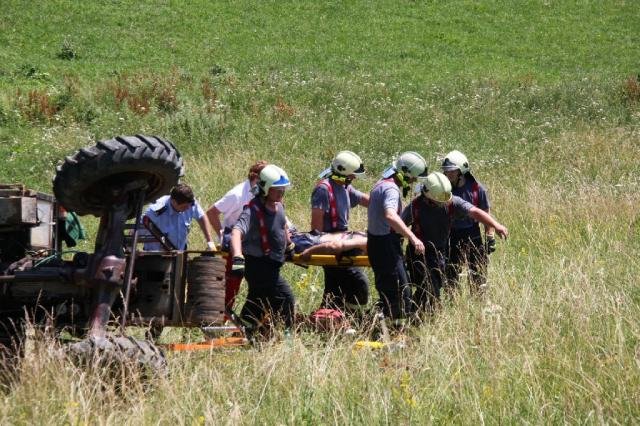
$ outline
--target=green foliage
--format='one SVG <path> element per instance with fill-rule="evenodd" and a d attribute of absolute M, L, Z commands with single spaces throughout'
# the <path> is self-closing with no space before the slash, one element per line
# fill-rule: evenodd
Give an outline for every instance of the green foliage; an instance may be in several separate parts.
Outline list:
<path fill-rule="evenodd" d="M 64 60 L 71 60 L 77 58 L 77 54 L 74 46 L 72 42 L 67 38 L 65 38 L 62 43 L 61 47 L 58 53 L 56 54 L 57 58 Z"/>
<path fill-rule="evenodd" d="M 640 292 L 638 288 L 640 237 L 638 159 L 640 155 L 639 16 L 632 1 L 587 2 L 467 2 L 192 2 L 187 6 L 171 2 L 30 2 L 7 0 L 0 13 L 0 182 L 22 182 L 33 188 L 49 192 L 56 162 L 79 147 L 120 134 L 155 133 L 174 141 L 186 159 L 186 178 L 205 207 L 245 176 L 247 167 L 261 157 L 285 168 L 295 184 L 286 196 L 287 212 L 301 229 L 309 224 L 309 195 L 317 176 L 338 149 L 352 149 L 364 159 L 369 173 L 353 185 L 367 191 L 395 154 L 406 149 L 421 151 L 435 171 L 442 156 L 454 147 L 468 155 L 474 172 L 490 190 L 493 212 L 512 234 L 491 257 L 488 294 L 482 299 L 471 297 L 465 289 L 445 297 L 442 310 L 426 325 L 411 330 L 407 349 L 394 352 L 354 351 L 352 339 L 301 332 L 290 342 L 272 342 L 260 350 L 243 350 L 171 355 L 171 377 L 144 384 L 134 379 L 115 383 L 97 373 L 76 369 L 45 350 L 20 364 L 21 380 L 12 380 L 0 412 L 1 423 L 147 423 L 232 424 L 423 423 L 633 423 L 638 417 Z M 322 271 L 288 266 L 283 268 L 304 313 L 318 305 L 322 288 Z M 366 210 L 354 208 L 351 219 L 354 229 L 366 228 Z M 164 333 L 164 341 L 201 338 L 177 329 Z M 201 235 L 192 231 L 191 246 L 202 246 Z"/>

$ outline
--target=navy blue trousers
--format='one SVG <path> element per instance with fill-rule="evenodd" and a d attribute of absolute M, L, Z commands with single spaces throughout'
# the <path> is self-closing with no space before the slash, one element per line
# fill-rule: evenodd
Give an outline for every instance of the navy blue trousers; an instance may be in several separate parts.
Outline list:
<path fill-rule="evenodd" d="M 367 248 L 369 260 L 375 276 L 375 285 L 380 297 L 379 304 L 382 308 L 383 314 L 388 318 L 395 319 L 404 318 L 410 310 L 411 300 L 411 291 L 402 253 L 401 238 L 396 232 L 381 236 L 368 234 Z"/>
<path fill-rule="evenodd" d="M 281 318 L 289 329 L 293 324 L 293 320 L 295 300 L 291 289 L 286 280 L 280 276 L 281 263 L 275 261 L 265 256 L 261 257 L 245 256 L 245 278 L 248 284 L 248 295 L 241 312 L 242 320 L 254 325 L 261 323 L 266 313 L 271 314 L 274 320 Z"/>

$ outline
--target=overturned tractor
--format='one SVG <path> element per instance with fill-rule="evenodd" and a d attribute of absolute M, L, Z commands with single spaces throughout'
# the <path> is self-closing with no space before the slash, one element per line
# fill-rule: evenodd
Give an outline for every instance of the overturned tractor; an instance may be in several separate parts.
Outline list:
<path fill-rule="evenodd" d="M 139 252 L 136 247 L 143 238 L 138 229 L 144 204 L 168 193 L 182 175 L 183 160 L 173 143 L 158 137 L 137 135 L 101 141 L 70 156 L 58 167 L 53 182 L 53 196 L 29 190 L 20 185 L 1 185 L 0 191 L 0 342 L 6 346 L 14 345 L 19 339 L 26 319 L 35 324 L 46 324 L 56 330 L 67 330 L 75 336 L 87 336 L 92 343 L 81 347 L 106 346 L 96 342 L 108 335 L 108 331 L 120 325 L 143 325 L 156 332 L 166 325 L 187 326 L 203 326 L 221 322 L 224 317 L 224 260 L 219 257 L 203 256 L 184 251 Z M 71 259 L 63 255 L 63 241 L 73 246 L 73 216 L 96 215 L 100 220 L 93 253 L 75 252 Z"/>

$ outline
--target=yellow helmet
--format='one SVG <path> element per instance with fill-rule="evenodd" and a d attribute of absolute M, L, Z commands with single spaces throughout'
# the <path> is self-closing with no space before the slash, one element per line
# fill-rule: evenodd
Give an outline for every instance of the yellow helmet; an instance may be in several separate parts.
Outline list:
<path fill-rule="evenodd" d="M 446 203 L 452 199 L 452 187 L 448 178 L 443 174 L 439 172 L 434 172 L 428 175 L 422 186 L 422 193 L 428 198 L 437 203 Z"/>

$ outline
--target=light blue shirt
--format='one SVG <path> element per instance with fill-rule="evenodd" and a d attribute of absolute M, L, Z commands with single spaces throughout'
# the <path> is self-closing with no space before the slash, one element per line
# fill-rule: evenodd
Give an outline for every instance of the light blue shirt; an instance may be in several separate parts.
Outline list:
<path fill-rule="evenodd" d="M 400 190 L 396 183 L 391 180 L 386 179 L 378 181 L 370 193 L 370 199 L 368 209 L 368 225 L 367 229 L 368 233 L 377 236 L 387 235 L 393 230 L 385 217 L 385 210 L 391 209 L 399 213 L 402 211 L 402 202 Z"/>
<path fill-rule="evenodd" d="M 191 223 L 193 219 L 199 220 L 203 218 L 205 214 L 202 208 L 196 200 L 190 208 L 182 212 L 178 212 L 172 207 L 169 194 L 160 198 L 150 205 L 147 209 L 145 213 L 150 219 L 162 232 L 166 234 L 171 243 L 179 250 L 186 250 L 187 239 Z M 149 242 L 144 244 L 144 251 L 162 251 L 164 250 L 161 244 L 157 242 Z"/>

